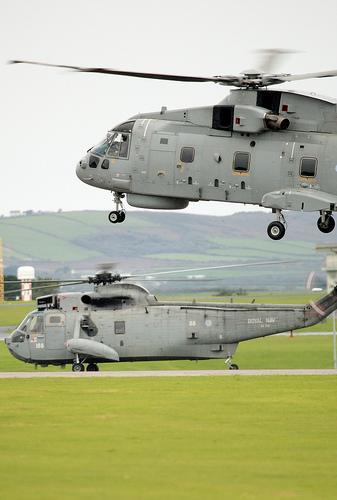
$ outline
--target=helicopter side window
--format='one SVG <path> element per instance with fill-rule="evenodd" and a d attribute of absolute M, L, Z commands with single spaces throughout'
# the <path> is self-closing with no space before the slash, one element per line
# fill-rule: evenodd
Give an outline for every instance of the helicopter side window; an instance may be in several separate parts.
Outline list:
<path fill-rule="evenodd" d="M 27 331 L 27 326 L 31 319 L 31 317 L 29 316 L 25 318 L 20 324 L 17 328 L 17 330 L 24 331 L 24 332 Z"/>
<path fill-rule="evenodd" d="M 25 334 L 21 332 L 17 331 L 11 335 L 11 341 L 17 343 L 21 343 L 23 342 L 25 338 Z"/>
<path fill-rule="evenodd" d="M 125 321 L 115 321 L 114 324 L 114 328 L 115 334 L 125 334 Z"/>
<path fill-rule="evenodd" d="M 106 155 L 119 158 L 127 158 L 128 154 L 129 144 L 129 140 L 130 134 L 118 132 L 114 132 L 108 139 L 109 145 L 110 145 Z"/>
<path fill-rule="evenodd" d="M 34 316 L 33 316 L 31 321 L 28 326 L 28 330 L 32 333 L 42 333 L 43 331 L 43 317 L 38 315 Z"/>
<path fill-rule="evenodd" d="M 194 160 L 195 153 L 195 149 L 192 147 L 183 147 L 181 150 L 180 159 L 182 162 L 187 163 L 192 163 Z"/>
<path fill-rule="evenodd" d="M 109 160 L 105 159 L 104 159 L 101 166 L 102 169 L 109 169 Z"/>
<path fill-rule="evenodd" d="M 250 161 L 250 154 L 245 152 L 236 152 L 234 153 L 233 164 L 233 170 L 237 171 L 238 172 L 247 172 L 249 171 Z"/>
<path fill-rule="evenodd" d="M 303 157 L 301 158 L 300 167 L 300 176 L 305 177 L 315 177 L 316 175 L 317 163 L 317 159 L 315 158 L 307 158 Z"/>
<path fill-rule="evenodd" d="M 24 319 L 22 323 L 18 326 L 17 330 L 24 332 L 39 333 L 43 331 L 43 318 L 41 314 L 35 314 L 37 313 L 30 315 Z"/>

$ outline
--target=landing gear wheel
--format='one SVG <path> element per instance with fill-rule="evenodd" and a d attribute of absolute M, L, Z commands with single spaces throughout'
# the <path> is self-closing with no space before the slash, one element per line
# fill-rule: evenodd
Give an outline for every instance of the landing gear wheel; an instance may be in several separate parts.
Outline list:
<path fill-rule="evenodd" d="M 108 217 L 110 222 L 114 224 L 118 223 L 122 223 L 125 220 L 126 216 L 125 211 L 123 210 L 119 211 L 113 211 L 109 213 Z"/>
<path fill-rule="evenodd" d="M 97 364 L 93 363 L 89 363 L 87 366 L 86 371 L 99 371 L 99 368 Z"/>
<path fill-rule="evenodd" d="M 230 365 L 229 366 L 229 370 L 238 370 L 239 368 L 240 367 L 236 364 L 232 364 Z"/>
<path fill-rule="evenodd" d="M 126 215 L 123 205 L 122 199 L 125 197 L 125 193 L 114 192 L 114 196 L 115 210 L 109 213 L 108 217 L 110 222 L 114 224 L 124 222 Z"/>
<path fill-rule="evenodd" d="M 120 223 L 124 222 L 124 221 L 126 217 L 125 211 L 119 211 L 118 214 L 118 222 Z"/>
<path fill-rule="evenodd" d="M 119 212 L 115 211 L 111 211 L 108 216 L 109 221 L 114 224 L 120 222 L 119 219 Z"/>
<path fill-rule="evenodd" d="M 321 218 L 320 216 L 317 222 L 317 226 L 320 231 L 324 233 L 330 233 L 335 227 L 335 222 L 334 218 L 330 215 L 326 215 L 328 216 L 325 216 L 325 220 L 323 223 L 323 219 L 321 215 Z"/>
<path fill-rule="evenodd" d="M 282 239 L 285 234 L 285 227 L 283 223 L 278 221 L 273 221 L 268 225 L 267 232 L 269 237 L 274 240 L 278 240 Z"/>
<path fill-rule="evenodd" d="M 84 365 L 81 363 L 74 363 L 72 367 L 72 371 L 75 372 L 80 372 L 84 371 Z"/>

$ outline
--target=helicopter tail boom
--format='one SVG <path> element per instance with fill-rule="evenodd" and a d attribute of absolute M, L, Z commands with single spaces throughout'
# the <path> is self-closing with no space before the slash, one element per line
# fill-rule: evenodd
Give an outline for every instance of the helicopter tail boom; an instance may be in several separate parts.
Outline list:
<path fill-rule="evenodd" d="M 323 297 L 317 301 L 313 301 L 309 303 L 306 307 L 306 320 L 305 322 L 306 326 L 314 325 L 330 315 L 334 311 L 337 309 L 337 286 L 335 286 L 333 290 L 328 294 Z"/>

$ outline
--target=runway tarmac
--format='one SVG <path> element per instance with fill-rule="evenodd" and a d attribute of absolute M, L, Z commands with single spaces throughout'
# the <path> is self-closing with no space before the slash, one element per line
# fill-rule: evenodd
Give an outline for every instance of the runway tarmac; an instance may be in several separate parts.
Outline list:
<path fill-rule="evenodd" d="M 55 372 L 6 372 L 0 373 L 0 379 L 8 379 L 46 378 L 100 378 L 104 377 L 117 378 L 174 377 L 200 377 L 213 376 L 217 377 L 228 376 L 232 377 L 243 376 L 312 376 L 317 375 L 322 376 L 333 375 L 337 376 L 337 370 L 331 369 L 285 369 L 283 370 L 169 370 L 147 371 L 113 371 L 91 372 L 83 372 L 77 373 L 61 371 Z"/>

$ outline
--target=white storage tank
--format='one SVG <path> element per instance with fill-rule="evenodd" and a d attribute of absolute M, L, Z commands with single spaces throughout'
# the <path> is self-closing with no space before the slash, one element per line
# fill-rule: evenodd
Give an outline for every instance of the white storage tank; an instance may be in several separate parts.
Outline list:
<path fill-rule="evenodd" d="M 21 282 L 21 301 L 32 301 L 32 282 L 35 278 L 35 268 L 31 266 L 20 266 L 17 270 L 17 277 Z"/>

